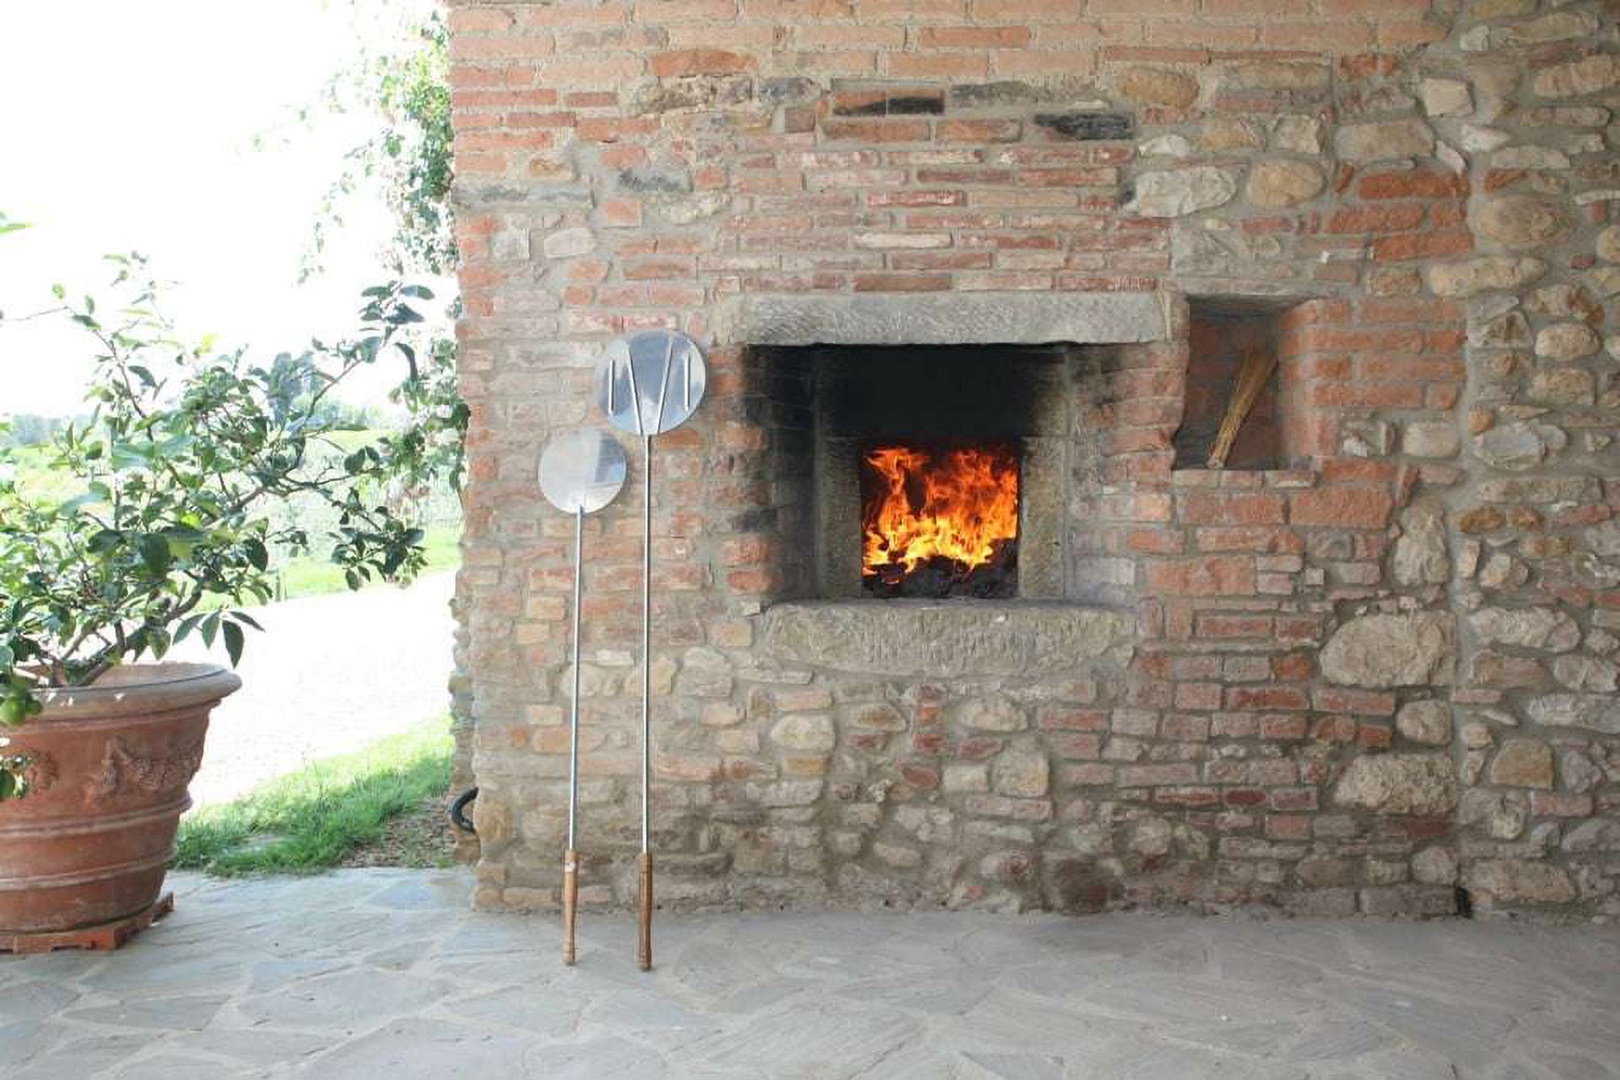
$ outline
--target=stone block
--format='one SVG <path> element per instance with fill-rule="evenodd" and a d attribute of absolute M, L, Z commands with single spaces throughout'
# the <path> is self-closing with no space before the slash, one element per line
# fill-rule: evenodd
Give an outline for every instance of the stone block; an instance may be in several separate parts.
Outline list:
<path fill-rule="evenodd" d="M 1342 125 L 1335 134 L 1335 146 L 1340 157 L 1350 162 L 1361 163 L 1430 155 L 1435 148 L 1435 137 L 1430 127 L 1419 119 Z"/>
<path fill-rule="evenodd" d="M 1580 642 L 1581 630 L 1570 615 L 1548 607 L 1522 608 L 1502 608 L 1490 607 L 1474 612 L 1468 619 L 1469 627 L 1478 640 L 1488 645 L 1503 645 L 1561 653 L 1573 650 Z"/>
<path fill-rule="evenodd" d="M 1259 162 L 1251 168 L 1245 187 L 1245 196 L 1252 203 L 1265 208 L 1276 209 L 1290 207 L 1313 199 L 1324 190 L 1326 181 L 1320 170 L 1308 162 L 1286 159 Z"/>
<path fill-rule="evenodd" d="M 1553 756 L 1551 746 L 1535 740 L 1513 739 L 1503 744 L 1491 766 L 1490 783 L 1503 786 L 1549 788 L 1553 787 Z"/>
<path fill-rule="evenodd" d="M 1179 109 L 1187 108 L 1197 100 L 1199 93 L 1199 83 L 1191 75 L 1170 69 L 1145 67 L 1132 67 L 1120 72 L 1115 81 L 1115 89 L 1122 97 L 1140 104 L 1166 106 Z"/>
<path fill-rule="evenodd" d="M 1130 210 L 1145 217 L 1180 217 L 1221 206 L 1235 198 L 1237 190 L 1236 174 L 1231 170 L 1212 166 L 1195 166 L 1187 168 L 1143 173 L 1136 178 L 1134 198 L 1129 206 Z"/>
<path fill-rule="evenodd" d="M 1404 686 L 1441 685 L 1450 683 L 1454 658 L 1452 616 L 1432 611 L 1406 614 L 1372 614 L 1353 619 L 1338 627 L 1320 655 L 1322 675 L 1336 684 L 1378 689 Z"/>
<path fill-rule="evenodd" d="M 831 717 L 826 714 L 792 714 L 783 717 L 771 728 L 771 739 L 775 744 L 789 750 L 814 753 L 830 753 L 836 745 L 836 734 Z"/>
<path fill-rule="evenodd" d="M 956 705 L 951 714 L 955 722 L 965 727 L 983 731 L 1010 732 L 1024 730 L 1028 725 L 1028 717 L 1016 704 L 1004 697 L 980 697 L 964 700 Z"/>
<path fill-rule="evenodd" d="M 1532 249 L 1557 242 L 1568 235 L 1570 228 L 1570 213 L 1556 201 L 1532 196 L 1508 195 L 1487 200 L 1472 217 L 1472 224 L 1478 233 L 1510 250 Z"/>
<path fill-rule="evenodd" d="M 1561 868 L 1545 862 L 1516 859 L 1487 859 L 1468 865 L 1464 871 L 1464 884 L 1486 907 L 1565 903 L 1576 898 L 1575 889 L 1567 874 Z"/>
<path fill-rule="evenodd" d="M 1334 800 L 1338 805 L 1358 807 L 1386 814 L 1434 817 L 1449 813 L 1457 804 L 1458 795 L 1455 769 L 1449 758 L 1435 754 L 1392 753 L 1381 755 L 1362 755 L 1351 761 L 1334 789 Z"/>
<path fill-rule="evenodd" d="M 1436 700 L 1423 700 L 1411 702 L 1401 707 L 1396 716 L 1396 728 L 1403 737 L 1414 742 L 1430 745 L 1446 745 L 1451 741 L 1452 733 L 1451 709 L 1445 702 Z"/>
<path fill-rule="evenodd" d="M 1535 258 L 1516 258 L 1504 256 L 1488 256 L 1457 263 L 1431 265 L 1425 268 L 1425 275 L 1431 288 L 1436 294 L 1447 297 L 1467 297 L 1486 292 L 1512 290 L 1534 281 L 1546 272 L 1547 263 Z"/>
<path fill-rule="evenodd" d="M 1032 799 L 1044 797 L 1048 792 L 1050 784 L 1050 765 L 1044 754 L 1025 751 L 1008 751 L 1000 756 L 992 765 L 991 776 L 993 790 L 999 794 L 1017 798 Z"/>

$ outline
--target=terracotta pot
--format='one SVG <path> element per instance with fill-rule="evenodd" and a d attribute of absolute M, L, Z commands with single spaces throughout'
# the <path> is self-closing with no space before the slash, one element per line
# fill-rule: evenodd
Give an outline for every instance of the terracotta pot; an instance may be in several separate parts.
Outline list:
<path fill-rule="evenodd" d="M 140 912 L 158 898 L 182 813 L 191 805 L 187 785 L 199 766 L 211 708 L 242 685 L 235 674 L 214 665 L 176 663 L 115 668 L 90 687 L 49 691 L 44 713 L 19 728 L 0 731 L 12 741 L 7 750 L 31 757 L 31 792 L 23 799 L 0 802 L 0 934 L 59 931 L 101 924 Z"/>

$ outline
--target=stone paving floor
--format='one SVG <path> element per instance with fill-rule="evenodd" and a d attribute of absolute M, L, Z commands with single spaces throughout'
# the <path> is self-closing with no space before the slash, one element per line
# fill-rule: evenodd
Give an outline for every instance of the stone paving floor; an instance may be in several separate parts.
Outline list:
<path fill-rule="evenodd" d="M 102 1078 L 363 1077 L 589 1078 L 862 1078 L 866 1080 L 1177 1080 L 1595 1078 L 1620 1076 L 1620 932 L 1613 928 L 1544 928 L 1497 922 L 1333 922 L 1121 915 L 1080 918 L 942 914 L 763 914 L 660 917 L 656 972 L 634 970 L 634 924 L 626 916 L 583 916 L 579 966 L 560 966 L 557 919 L 467 912 L 468 877 L 458 872 L 357 870 L 315 878 L 225 882 L 177 877 L 177 912 L 119 953 L 0 958 L 0 1074 L 9 1080 Z"/>

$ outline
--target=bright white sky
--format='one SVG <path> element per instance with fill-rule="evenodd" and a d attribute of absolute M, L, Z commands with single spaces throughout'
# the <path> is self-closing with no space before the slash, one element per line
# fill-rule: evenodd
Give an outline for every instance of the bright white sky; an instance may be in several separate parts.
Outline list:
<path fill-rule="evenodd" d="M 299 288 L 296 278 L 323 195 L 340 172 L 342 155 L 366 138 L 368 118 L 320 116 L 313 130 L 294 121 L 297 108 L 318 103 L 326 83 L 353 48 L 354 22 L 343 0 L 50 0 L 5 5 L 0 30 L 0 212 L 34 227 L 0 237 L 0 383 L 0 413 L 70 414 L 80 405 L 88 369 L 79 339 L 49 319 L 17 325 L 12 318 L 51 305 L 50 286 L 59 280 L 76 293 L 106 282 L 102 254 L 140 250 L 161 278 L 175 281 L 165 305 L 187 339 L 210 333 L 269 352 L 299 350 L 313 332 L 335 337 L 352 327 L 360 289 L 387 277 L 375 255 L 389 228 L 380 206 L 350 205 L 347 228 L 326 258 L 328 273 Z M 264 149 L 253 149 L 254 136 L 266 135 Z"/>

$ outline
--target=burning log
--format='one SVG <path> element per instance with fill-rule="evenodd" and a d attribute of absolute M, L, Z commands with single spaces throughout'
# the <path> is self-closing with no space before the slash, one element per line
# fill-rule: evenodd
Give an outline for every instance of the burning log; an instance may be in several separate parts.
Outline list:
<path fill-rule="evenodd" d="M 952 596 L 1001 597 L 1016 593 L 1019 470 L 1017 453 L 1010 445 L 940 448 L 884 445 L 870 447 L 863 456 L 863 582 L 867 591 L 878 596 L 940 598 Z"/>

